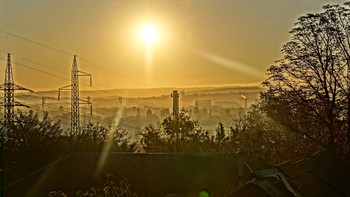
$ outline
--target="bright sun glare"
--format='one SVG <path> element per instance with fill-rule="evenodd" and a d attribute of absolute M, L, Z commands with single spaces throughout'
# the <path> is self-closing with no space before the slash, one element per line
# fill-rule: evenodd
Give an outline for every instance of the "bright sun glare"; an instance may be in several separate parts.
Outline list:
<path fill-rule="evenodd" d="M 158 38 L 158 31 L 155 26 L 148 24 L 143 26 L 142 26 L 140 30 L 140 38 L 144 43 L 148 45 L 152 45 Z"/>

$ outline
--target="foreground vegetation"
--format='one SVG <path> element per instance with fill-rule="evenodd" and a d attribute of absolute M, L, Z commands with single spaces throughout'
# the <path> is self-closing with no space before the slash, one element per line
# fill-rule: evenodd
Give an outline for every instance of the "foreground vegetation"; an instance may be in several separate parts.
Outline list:
<path fill-rule="evenodd" d="M 71 152 L 100 152 L 104 151 L 119 152 L 160 152 L 173 153 L 177 152 L 188 153 L 227 153 L 242 154 L 255 161 L 259 161 L 259 164 L 272 165 L 287 159 L 294 158 L 310 153 L 319 147 L 311 145 L 312 141 L 294 133 L 287 132 L 283 126 L 269 118 L 255 105 L 247 115 L 242 114 L 234 127 L 225 128 L 223 124 L 219 123 L 214 135 L 210 135 L 208 131 L 202 129 L 197 121 L 193 120 L 184 109 L 176 118 L 170 116 L 166 117 L 160 125 L 150 125 L 144 128 L 139 132 L 140 140 L 136 142 L 132 142 L 131 138 L 125 130 L 119 127 L 108 129 L 96 123 L 89 123 L 83 126 L 79 133 L 72 133 L 61 129 L 60 122 L 53 122 L 47 114 L 40 120 L 33 111 L 23 112 L 17 112 L 16 122 L 9 129 L 1 128 L 4 134 L 4 154 L 5 178 L 7 183 L 14 181 L 55 160 Z"/>

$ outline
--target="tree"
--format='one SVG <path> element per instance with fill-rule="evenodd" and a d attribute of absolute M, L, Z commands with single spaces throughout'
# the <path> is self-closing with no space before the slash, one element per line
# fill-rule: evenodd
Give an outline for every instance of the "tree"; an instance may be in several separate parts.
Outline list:
<path fill-rule="evenodd" d="M 203 146 L 203 142 L 206 141 L 209 134 L 208 132 L 204 132 L 202 128 L 199 125 L 198 121 L 192 120 L 191 118 L 185 109 L 182 109 L 180 113 L 176 116 L 167 116 L 161 124 L 161 128 L 166 136 L 167 141 L 171 148 L 177 152 L 196 152 L 207 151 L 209 150 L 204 150 L 205 146 Z"/>
<path fill-rule="evenodd" d="M 144 128 L 139 134 L 141 138 L 140 142 L 143 148 L 156 148 L 160 151 L 175 152 L 202 152 L 213 151 L 212 145 L 214 138 L 210 138 L 209 132 L 203 130 L 199 125 L 198 121 L 192 120 L 188 113 L 183 109 L 176 117 L 172 116 L 167 116 L 162 122 L 159 128 L 155 128 L 152 124 Z"/>
<path fill-rule="evenodd" d="M 106 183 L 99 187 L 95 188 L 93 187 L 89 190 L 84 192 L 80 191 L 79 190 L 76 194 L 77 197 L 137 197 L 136 193 L 130 190 L 131 185 L 130 185 L 126 179 L 122 180 L 118 185 L 113 182 L 111 178 L 113 178 L 113 175 L 109 174 L 106 175 L 107 179 Z"/>
<path fill-rule="evenodd" d="M 95 124 L 89 121 L 88 124 L 84 125 L 80 130 L 80 133 L 74 134 L 70 136 L 72 141 L 73 139 L 74 141 L 74 146 L 71 147 L 76 151 L 98 151 L 102 150 L 102 148 L 107 138 L 109 131 L 109 130 L 98 123 Z"/>
<path fill-rule="evenodd" d="M 311 138 L 314 142 L 320 145 L 331 149 L 343 154 L 349 154 L 350 138 L 350 27 L 350 2 L 346 2 L 344 6 L 336 5 L 325 5 L 323 13 L 309 14 L 298 18 L 294 28 L 290 31 L 291 35 L 291 41 L 287 42 L 282 48 L 283 58 L 277 61 L 275 65 L 271 66 L 268 70 L 268 77 L 263 84 L 269 90 L 262 95 L 263 107 L 268 115 L 286 126 L 293 131 Z"/>
<path fill-rule="evenodd" d="M 5 181 L 10 182 L 23 176 L 56 159 L 60 156 L 65 153 L 66 147 L 62 146 L 62 137 L 61 139 L 62 130 L 59 122 L 53 122 L 46 112 L 41 120 L 40 120 L 37 113 L 30 111 L 26 112 L 20 111 L 16 113 L 15 120 L 16 124 L 14 124 L 9 128 L 5 129 L 4 126 L 1 130 L 5 133 L 4 142 L 4 167 Z"/>
<path fill-rule="evenodd" d="M 100 186 L 96 187 L 91 187 L 89 190 L 85 191 L 80 191 L 82 190 L 77 191 L 75 196 L 78 197 L 137 197 L 137 194 L 135 193 L 130 189 L 131 187 L 130 183 L 125 179 L 124 180 L 120 181 L 119 185 L 115 184 L 113 180 L 112 181 L 113 175 L 111 174 L 107 174 L 106 177 L 106 183 Z M 50 197 L 65 197 L 67 196 L 64 192 L 60 191 L 52 191 L 47 195 Z"/>
<path fill-rule="evenodd" d="M 136 148 L 136 143 L 130 143 L 131 136 L 129 136 L 126 130 L 119 127 L 112 128 L 108 129 L 98 123 L 93 123 L 89 121 L 89 123 L 85 125 L 81 128 L 81 132 L 75 135 L 69 136 L 68 141 L 73 141 L 74 146 L 70 145 L 72 149 L 71 151 L 101 151 L 106 146 L 108 146 L 108 150 L 105 149 L 104 151 L 128 152 L 134 152 Z"/>
<path fill-rule="evenodd" d="M 242 153 L 256 163 L 261 164 L 274 165 L 287 160 L 301 158 L 309 155 L 314 152 L 315 148 L 314 146 L 305 146 L 306 144 L 310 144 L 311 140 L 305 137 L 304 135 L 292 132 L 286 127 L 277 121 L 268 116 L 266 112 L 263 111 L 259 105 L 253 105 L 251 109 L 243 120 L 241 130 L 236 130 L 232 139 L 236 141 L 237 152 Z"/>
<path fill-rule="evenodd" d="M 139 132 L 140 137 L 141 135 L 140 143 L 142 147 L 146 150 L 146 149 L 150 149 L 152 148 L 157 150 L 158 151 L 164 152 L 168 151 L 168 146 L 165 137 L 160 129 L 155 128 L 155 126 L 153 125 L 149 125 Z M 147 150 L 150 151 L 152 150 Z"/>
<path fill-rule="evenodd" d="M 134 152 L 136 149 L 136 142 L 131 142 L 131 137 L 126 130 L 121 128 L 122 127 L 118 127 L 112 132 L 111 139 L 113 145 L 111 150 L 117 152 Z"/>
<path fill-rule="evenodd" d="M 226 152 L 228 151 L 227 147 L 229 139 L 229 138 L 230 137 L 226 136 L 225 129 L 224 125 L 220 122 L 219 121 L 218 126 L 216 129 L 215 141 L 214 141 L 216 149 L 216 151 L 221 152 Z"/>

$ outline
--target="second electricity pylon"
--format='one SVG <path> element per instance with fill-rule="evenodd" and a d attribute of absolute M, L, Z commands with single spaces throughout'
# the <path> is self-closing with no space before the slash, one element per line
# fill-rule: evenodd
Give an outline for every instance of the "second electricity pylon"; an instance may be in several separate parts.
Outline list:
<path fill-rule="evenodd" d="M 17 106 L 23 106 L 28 108 L 30 107 L 19 102 L 15 101 L 15 90 L 21 90 L 25 91 L 34 92 L 33 91 L 18 85 L 14 83 L 12 67 L 11 60 L 11 56 L 8 52 L 7 61 L 5 72 L 5 83 L 0 85 L 0 90 L 4 90 L 4 101 L 0 102 L 0 106 L 4 106 L 4 123 L 6 127 L 9 127 L 12 123 L 13 125 L 15 117 L 14 112 L 14 107 Z"/>
<path fill-rule="evenodd" d="M 92 78 L 91 74 L 84 72 L 78 70 L 77 59 L 76 61 L 77 57 L 75 54 L 74 56 L 71 73 L 71 85 L 65 86 L 61 88 L 59 88 L 58 93 L 58 100 L 60 100 L 60 92 L 63 90 L 71 90 L 71 132 L 75 134 L 78 134 L 80 129 L 80 119 L 79 108 L 79 104 L 88 104 L 90 107 L 91 115 L 92 113 L 92 102 L 91 104 L 90 99 L 88 96 L 88 100 L 84 100 L 80 99 L 79 94 L 79 77 L 82 76 L 86 76 L 90 77 L 90 86 L 92 86 Z"/>

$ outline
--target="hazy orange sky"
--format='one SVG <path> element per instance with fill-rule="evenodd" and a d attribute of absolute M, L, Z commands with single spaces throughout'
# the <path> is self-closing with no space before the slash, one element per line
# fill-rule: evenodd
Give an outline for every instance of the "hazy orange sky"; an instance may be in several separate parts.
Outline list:
<path fill-rule="evenodd" d="M 0 0 L 0 30 L 9 32 L 16 35 L 80 57 L 98 65 L 94 65 L 78 58 L 79 69 L 92 74 L 95 86 L 102 89 L 121 88 L 237 85 L 260 84 L 265 77 L 265 70 L 279 58 L 282 44 L 289 40 L 289 31 L 299 16 L 312 12 L 319 12 L 324 4 L 331 3 L 342 3 L 346 1 L 306 0 L 161 0 L 33 0 L 28 1 L 18 0 Z M 0 79 L 3 80 L 6 52 L 12 52 L 13 61 L 22 65 L 13 64 L 16 83 L 34 90 L 51 90 L 69 84 L 70 72 L 73 56 L 54 51 L 0 31 Z M 158 27 L 160 36 L 153 48 L 153 61 L 151 74 L 146 77 L 145 46 L 138 38 L 139 28 L 145 23 L 151 23 Z M 88 83 L 84 78 L 80 83 Z"/>

